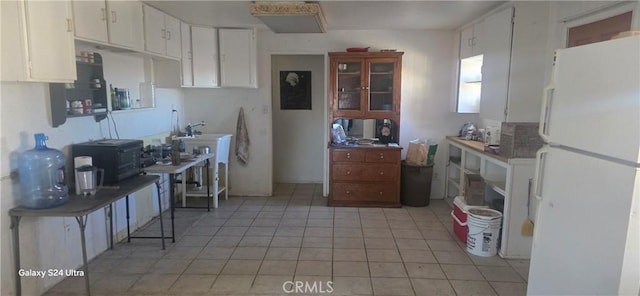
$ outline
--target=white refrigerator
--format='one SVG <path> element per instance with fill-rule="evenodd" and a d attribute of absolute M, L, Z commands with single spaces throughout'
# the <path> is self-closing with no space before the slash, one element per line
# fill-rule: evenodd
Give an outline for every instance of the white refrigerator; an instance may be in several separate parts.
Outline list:
<path fill-rule="evenodd" d="M 528 284 L 528 295 L 640 295 L 640 53 L 640 35 L 571 48 L 557 50 L 551 84 L 545 90 L 539 133 L 546 143 L 537 155 L 535 195 L 538 200 Z"/>

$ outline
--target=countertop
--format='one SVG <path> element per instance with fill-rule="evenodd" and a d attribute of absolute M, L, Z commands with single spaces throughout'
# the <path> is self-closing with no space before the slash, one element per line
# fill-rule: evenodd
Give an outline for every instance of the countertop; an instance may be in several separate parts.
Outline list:
<path fill-rule="evenodd" d="M 386 144 L 335 144 L 329 143 L 328 146 L 330 148 L 343 148 L 347 149 L 354 148 L 375 149 L 402 149 L 404 148 L 398 145 L 394 146 L 390 146 Z"/>
<path fill-rule="evenodd" d="M 487 152 L 484 151 L 484 143 L 482 142 L 476 141 L 466 140 L 457 136 L 447 136 L 446 139 L 457 144 L 461 145 L 476 151 L 480 153 L 498 160 L 506 163 L 508 162 L 508 158 L 502 157 L 502 156 Z"/>

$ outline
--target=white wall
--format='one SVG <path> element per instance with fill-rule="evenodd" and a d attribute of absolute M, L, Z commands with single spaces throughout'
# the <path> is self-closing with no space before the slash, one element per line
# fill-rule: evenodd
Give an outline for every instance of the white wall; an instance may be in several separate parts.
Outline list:
<path fill-rule="evenodd" d="M 272 82 L 273 138 L 273 175 L 275 183 L 323 183 L 323 154 L 326 146 L 323 138 L 325 122 L 324 118 L 325 104 L 325 81 L 327 76 L 325 69 L 324 55 L 273 55 L 272 60 Z M 312 110 L 280 110 L 280 71 L 293 71 L 311 71 Z"/>
<path fill-rule="evenodd" d="M 65 124 L 55 128 L 51 127 L 49 96 L 49 86 L 45 83 L 0 82 L 0 101 L 1 110 L 0 123 L 0 176 L 1 238 L 1 295 L 11 295 L 14 288 L 13 279 L 12 241 L 9 229 L 9 221 L 8 210 L 18 205 L 19 187 L 15 176 L 17 169 L 17 158 L 20 153 L 34 147 L 33 133 L 44 132 L 50 139 L 47 143 L 48 147 L 62 150 L 67 157 L 67 167 L 71 169 L 70 145 L 88 140 L 109 137 L 107 120 L 96 123 L 92 117 L 69 118 Z M 22 262 L 22 267 L 43 270 L 50 268 L 78 268 L 82 263 L 79 231 L 77 223 L 74 218 L 23 218 L 20 222 Z M 136 138 L 168 131 L 171 114 L 170 105 L 182 106 L 182 94 L 174 89 L 156 89 L 157 109 L 116 112 L 113 116 L 118 128 L 120 138 Z M 113 80 L 123 84 L 133 81 L 137 84 L 143 62 L 142 57 L 99 51 L 103 55 L 107 85 Z M 89 216 L 87 230 L 86 229 L 88 257 L 92 258 L 106 249 L 107 241 L 104 212 L 99 210 Z M 39 295 L 63 278 L 48 277 L 43 280 L 37 279 L 23 279 L 23 295 Z M 118 211 L 115 220 L 120 222 L 124 220 L 124 211 Z M 67 179 L 73 178 L 70 169 L 67 169 Z M 132 224 L 141 224 L 147 221 L 136 221 L 134 216 Z M 117 223 L 123 227 L 127 224 Z M 115 208 L 123 208 L 120 204 Z M 135 212 L 134 204 L 131 211 Z M 115 134 L 112 128 L 113 138 Z"/>
<path fill-rule="evenodd" d="M 376 49 L 386 49 L 391 48 L 404 51 L 402 77 L 402 91 L 400 144 L 406 148 L 408 141 L 417 138 L 427 138 L 442 144 L 445 136 L 456 134 L 466 120 L 477 120 L 477 116 L 451 113 L 449 108 L 452 92 L 454 31 L 405 30 L 401 31 L 379 30 L 345 31 L 331 31 L 325 34 L 276 34 L 261 29 L 258 33 L 258 89 L 185 89 L 185 115 L 188 120 L 207 120 L 206 132 L 235 132 L 237 110 L 244 105 L 251 139 L 251 159 L 247 167 L 240 166 L 233 156 L 230 165 L 230 193 L 237 195 L 270 195 L 272 188 L 272 135 L 271 124 L 272 118 L 271 107 L 271 54 L 325 54 L 331 51 L 344 51 L 347 47 L 369 46 Z M 432 198 L 442 198 L 444 194 L 444 152 L 440 151 L 436 156 L 436 178 L 432 187 Z M 329 141 L 325 134 L 324 141 Z"/>

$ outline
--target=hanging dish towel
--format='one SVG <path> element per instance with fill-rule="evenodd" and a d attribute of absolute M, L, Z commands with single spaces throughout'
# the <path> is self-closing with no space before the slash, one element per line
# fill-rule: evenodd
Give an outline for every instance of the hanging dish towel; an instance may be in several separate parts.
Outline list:
<path fill-rule="evenodd" d="M 244 111 L 241 106 L 239 113 L 237 121 L 236 136 L 236 142 L 235 153 L 240 163 L 247 164 L 249 159 L 249 150 L 250 142 L 244 116 Z"/>

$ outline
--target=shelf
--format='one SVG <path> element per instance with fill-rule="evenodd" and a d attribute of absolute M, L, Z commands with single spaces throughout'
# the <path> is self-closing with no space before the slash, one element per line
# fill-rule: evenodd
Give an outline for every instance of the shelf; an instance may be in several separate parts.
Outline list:
<path fill-rule="evenodd" d="M 497 193 L 503 196 L 503 197 L 506 196 L 506 192 L 505 190 L 506 186 L 505 182 L 498 182 L 490 181 L 486 181 L 486 184 L 493 190 Z"/>
<path fill-rule="evenodd" d="M 338 75 L 358 75 L 358 76 L 362 73 L 359 71 L 357 72 L 338 72 Z"/>
<path fill-rule="evenodd" d="M 462 168 L 461 167 L 460 162 L 455 162 L 450 160 L 449 164 L 458 169 Z"/>
<path fill-rule="evenodd" d="M 480 170 L 478 169 L 473 169 L 465 168 L 464 171 L 465 173 L 472 174 L 480 174 Z"/>
<path fill-rule="evenodd" d="M 370 91 L 370 94 L 392 94 L 392 91 Z"/>
<path fill-rule="evenodd" d="M 395 74 L 391 71 L 388 71 L 384 72 L 370 72 L 370 75 L 391 75 Z"/>
<path fill-rule="evenodd" d="M 482 83 L 482 80 L 475 80 L 473 81 L 461 81 L 461 83 Z"/>
<path fill-rule="evenodd" d="M 187 197 L 191 196 L 202 197 L 207 196 L 207 191 L 206 186 L 203 186 L 200 190 L 190 189 L 186 190 L 186 195 Z M 225 191 L 227 187 L 221 186 L 220 186 L 217 194 L 219 194 Z M 214 194 L 213 190 L 213 186 L 210 186 L 210 195 L 211 197 L 213 193 Z"/>

